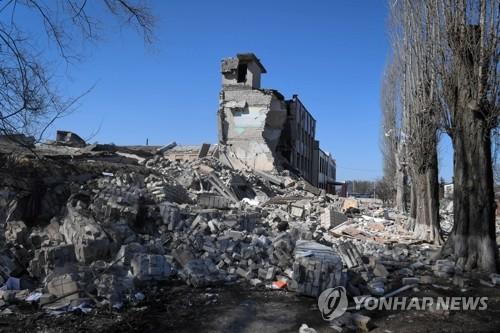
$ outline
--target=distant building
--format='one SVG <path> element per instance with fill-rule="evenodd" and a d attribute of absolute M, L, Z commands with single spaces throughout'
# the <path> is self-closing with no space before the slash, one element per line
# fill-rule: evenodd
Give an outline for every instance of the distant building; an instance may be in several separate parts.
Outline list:
<path fill-rule="evenodd" d="M 336 162 L 332 157 L 330 153 L 327 153 L 320 149 L 319 152 L 318 180 L 317 188 L 325 189 L 329 193 L 335 193 L 336 177 Z"/>
<path fill-rule="evenodd" d="M 315 138 L 316 128 L 316 121 L 296 95 L 287 101 L 277 90 L 261 89 L 261 75 L 267 72 L 257 57 L 252 53 L 242 53 L 235 57 L 223 59 L 221 64 L 222 82 L 218 114 L 218 135 L 220 147 L 220 159 L 236 168 L 243 168 L 247 167 L 265 172 L 270 172 L 277 169 L 289 169 L 297 171 L 303 178 L 313 185 L 318 187 L 321 161 L 319 143 Z M 322 173 L 321 179 L 323 188 L 333 194 L 335 178 L 335 162 L 329 154 L 328 158 L 324 157 L 325 169 Z"/>

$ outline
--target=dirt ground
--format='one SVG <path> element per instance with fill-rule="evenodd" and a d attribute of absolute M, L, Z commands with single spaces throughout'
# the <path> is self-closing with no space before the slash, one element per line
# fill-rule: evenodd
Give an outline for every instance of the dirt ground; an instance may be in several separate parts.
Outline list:
<path fill-rule="evenodd" d="M 297 296 L 293 293 L 239 285 L 195 289 L 179 283 L 171 283 L 148 295 L 144 302 L 116 313 L 105 309 L 96 309 L 90 314 L 73 313 L 56 317 L 48 315 L 38 309 L 18 306 L 12 315 L 0 315 L 0 332 L 180 332 L 298 332 L 301 324 L 305 323 L 319 332 L 336 332 L 321 318 L 315 299 Z M 481 311 L 398 311 L 361 311 L 361 313 L 370 316 L 374 327 L 371 332 L 378 333 L 401 332 L 500 332 L 500 289 L 479 286 L 471 287 L 465 293 L 456 288 L 445 290 L 429 286 L 421 286 L 418 291 L 410 290 L 399 296 L 488 296 L 488 309 Z"/>

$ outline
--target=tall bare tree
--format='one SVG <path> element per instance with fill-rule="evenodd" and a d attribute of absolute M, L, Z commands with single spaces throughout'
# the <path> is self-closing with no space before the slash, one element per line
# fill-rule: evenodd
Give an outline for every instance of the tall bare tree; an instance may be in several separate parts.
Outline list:
<path fill-rule="evenodd" d="M 418 238 L 424 239 L 438 244 L 442 241 L 439 225 L 439 193 L 437 151 L 438 107 L 434 85 L 436 75 L 428 61 L 435 52 L 430 36 L 434 33 L 433 27 L 428 24 L 431 14 L 423 2 L 407 0 L 401 0 L 397 2 L 391 2 L 391 8 L 393 51 L 396 61 L 400 63 L 399 69 L 401 102 L 403 117 L 403 128 L 401 138 L 405 148 L 405 155 L 409 173 L 411 177 L 411 190 L 410 227 Z"/>
<path fill-rule="evenodd" d="M 62 59 L 69 64 L 79 60 L 79 53 L 74 46 L 82 41 L 96 41 L 102 33 L 103 23 L 111 17 L 117 18 L 124 24 L 132 26 L 141 31 L 147 44 L 153 41 L 154 19 L 148 7 L 140 0 L 102 0 L 98 1 L 76 0 L 6 0 L 0 2 L 0 134 L 12 134 L 21 133 L 40 136 L 52 122 L 73 108 L 77 98 L 64 98 L 59 92 L 53 78 L 53 73 L 48 63 L 58 59 L 48 56 L 48 52 L 36 46 L 41 38 L 48 40 L 55 50 L 56 58 Z M 28 20 L 30 25 L 38 24 L 38 30 L 28 26 Z"/>
<path fill-rule="evenodd" d="M 440 234 L 439 215 L 439 193 L 437 139 L 439 106 L 437 102 L 435 85 L 436 75 L 430 60 L 436 55 L 436 49 L 431 36 L 436 33 L 435 28 L 431 21 L 433 13 L 429 9 L 424 2 L 417 2 L 406 0 L 405 30 L 408 42 L 408 47 L 406 51 L 408 69 L 406 93 L 410 102 L 408 106 L 408 117 L 409 121 L 408 134 L 409 157 L 411 161 L 413 176 L 416 189 L 416 222 L 414 230 L 417 237 L 440 244 L 443 240 Z"/>
<path fill-rule="evenodd" d="M 401 212 L 406 212 L 405 188 L 406 174 L 405 176 L 404 153 L 404 141 L 401 140 L 400 112 L 398 96 L 399 83 L 397 63 L 392 58 L 385 70 L 382 84 L 381 95 L 382 124 L 380 144 L 383 160 L 383 178 L 378 182 L 385 187 L 386 196 L 389 196 L 387 202 L 395 202 L 397 210 Z"/>
<path fill-rule="evenodd" d="M 499 157 L 500 149 L 500 128 L 496 127 L 498 128 L 493 129 L 492 132 L 492 146 L 493 144 L 492 152 L 493 156 L 492 157 L 494 181 L 494 185 L 499 185 L 500 183 L 500 155 Z"/>
<path fill-rule="evenodd" d="M 442 254 L 451 254 L 455 256 L 458 266 L 468 270 L 475 268 L 486 271 L 493 272 L 497 270 L 498 252 L 495 235 L 495 208 L 493 184 L 492 155 L 492 131 L 498 127 L 499 106 L 500 0 L 435 0 L 429 1 L 428 6 L 432 12 L 436 34 L 432 35 L 433 43 L 437 47 L 436 55 L 432 60 L 432 65 L 437 74 L 436 85 L 441 106 L 441 114 L 444 125 L 452 140 L 454 151 L 454 227 Z"/>

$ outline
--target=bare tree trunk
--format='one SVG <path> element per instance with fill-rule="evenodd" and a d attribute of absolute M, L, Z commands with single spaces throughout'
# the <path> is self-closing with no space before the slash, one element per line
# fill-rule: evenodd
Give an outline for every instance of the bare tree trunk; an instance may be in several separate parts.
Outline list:
<path fill-rule="evenodd" d="M 498 252 L 495 235 L 495 208 L 490 133 L 486 123 L 479 112 L 475 112 L 466 107 L 461 110 L 459 114 L 464 117 L 457 117 L 455 132 L 452 138 L 454 149 L 454 226 L 451 234 L 443 250 L 445 254 L 451 253 L 455 255 L 459 266 L 466 270 L 477 268 L 489 272 L 497 272 L 497 266 Z"/>
<path fill-rule="evenodd" d="M 476 3 L 480 15 L 477 22 L 468 23 L 467 8 L 463 6 L 459 7 L 459 19 L 453 28 L 448 30 L 447 36 L 454 56 L 451 69 L 447 72 L 443 70 L 446 83 L 445 96 L 450 107 L 451 124 L 450 131 L 454 149 L 454 226 L 443 251 L 444 254 L 453 253 L 458 266 L 468 271 L 476 268 L 486 272 L 496 272 L 498 267 L 498 250 L 495 236 L 495 209 L 492 161 L 491 130 L 497 126 L 499 117 L 498 96 L 499 88 L 498 73 L 499 12 L 498 1 L 490 2 L 483 0 Z"/>
<path fill-rule="evenodd" d="M 499 97 L 500 88 L 498 51 L 500 46 L 500 8 L 498 0 L 456 1 L 444 0 L 422 1 L 403 0 L 391 2 L 391 12 L 396 24 L 393 32 L 395 39 L 394 47 L 404 66 L 402 102 L 405 112 L 410 118 L 408 153 L 412 184 L 412 205 L 410 213 L 410 223 L 415 219 L 416 234 L 423 234 L 419 229 L 437 225 L 437 207 L 434 203 L 435 168 L 427 166 L 431 155 L 425 147 L 431 147 L 438 123 L 451 136 L 454 148 L 454 228 L 443 249 L 443 254 L 454 254 L 458 266 L 468 270 L 476 268 L 485 271 L 496 272 L 498 252 L 495 236 L 495 211 L 491 148 L 491 130 L 497 127 L 500 116 Z M 433 228 L 428 232 L 435 232 Z"/>
<path fill-rule="evenodd" d="M 426 169 L 418 171 L 415 176 L 416 192 L 416 199 L 415 226 L 413 230 L 416 238 L 425 240 L 433 243 L 439 245 L 443 244 L 443 238 L 441 237 L 439 219 L 439 187 L 438 174 L 437 151 L 434 145 L 433 151 L 431 154 L 429 163 Z"/>
<path fill-rule="evenodd" d="M 396 168 L 396 207 L 398 211 L 402 213 L 406 213 L 407 209 L 406 204 L 406 194 L 405 190 L 406 184 L 406 177 L 405 166 L 401 162 L 402 155 L 401 152 L 401 148 L 398 148 L 398 150 L 395 154 Z"/>
<path fill-rule="evenodd" d="M 410 206 L 409 213 L 408 230 L 413 231 L 415 228 L 416 223 L 417 207 L 417 187 L 415 177 L 413 172 L 411 172 L 412 176 L 411 184 L 410 189 Z"/>

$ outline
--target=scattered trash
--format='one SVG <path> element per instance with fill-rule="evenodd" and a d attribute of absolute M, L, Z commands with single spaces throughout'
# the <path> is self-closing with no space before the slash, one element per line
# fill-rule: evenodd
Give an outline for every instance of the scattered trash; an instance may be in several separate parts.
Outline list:
<path fill-rule="evenodd" d="M 287 287 L 287 281 L 283 280 L 279 280 L 277 281 L 273 281 L 272 284 L 272 289 L 283 289 Z"/>
<path fill-rule="evenodd" d="M 144 300 L 145 299 L 145 295 L 143 293 L 139 292 L 137 292 L 136 294 L 135 292 L 134 299 L 139 302 Z"/>
<path fill-rule="evenodd" d="M 317 331 L 313 328 L 310 327 L 306 324 L 302 324 L 299 329 L 299 333 L 317 333 Z"/>
<path fill-rule="evenodd" d="M 48 310 L 48 314 L 55 316 L 57 316 L 70 312 L 80 312 L 84 314 L 88 314 L 88 313 L 92 312 L 92 308 L 87 304 L 82 303 L 76 306 L 64 306 L 56 309 L 52 309 Z"/>
<path fill-rule="evenodd" d="M 42 296 L 42 293 L 40 292 L 31 292 L 26 299 L 27 302 L 38 302 Z"/>

